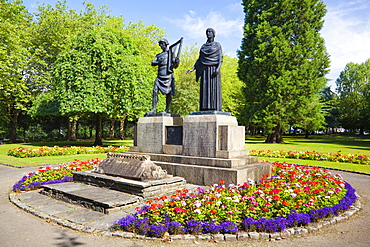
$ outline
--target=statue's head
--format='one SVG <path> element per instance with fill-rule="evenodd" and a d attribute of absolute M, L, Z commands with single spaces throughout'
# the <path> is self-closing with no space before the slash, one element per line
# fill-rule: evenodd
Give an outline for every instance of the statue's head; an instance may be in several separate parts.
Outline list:
<path fill-rule="evenodd" d="M 161 40 L 160 39 L 158 43 L 160 43 L 158 44 L 164 43 L 166 46 L 170 44 L 169 43 L 167 39 L 163 38 Z"/>
<path fill-rule="evenodd" d="M 207 28 L 206 33 L 207 37 L 208 35 L 208 33 L 213 33 L 213 37 L 217 36 L 216 35 L 216 33 L 215 29 L 211 28 Z"/>

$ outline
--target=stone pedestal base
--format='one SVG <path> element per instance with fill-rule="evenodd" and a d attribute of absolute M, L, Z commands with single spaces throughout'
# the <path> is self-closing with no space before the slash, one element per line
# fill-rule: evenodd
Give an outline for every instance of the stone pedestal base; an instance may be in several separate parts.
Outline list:
<path fill-rule="evenodd" d="M 244 149 L 245 143 L 245 126 L 238 126 L 237 119 L 228 113 L 211 111 L 209 112 L 195 112 L 187 116 L 183 119 L 174 117 L 148 117 L 140 118 L 137 127 L 137 145 L 131 148 L 131 152 L 140 152 L 151 157 L 151 159 L 155 164 L 160 166 L 170 174 L 183 177 L 190 183 L 209 186 L 222 180 L 227 184 L 241 184 L 252 178 L 256 183 L 261 179 L 263 175 L 271 173 L 270 163 L 258 163 L 258 157 L 249 157 L 249 151 Z"/>
<path fill-rule="evenodd" d="M 135 139 L 136 139 L 136 146 L 132 147 L 130 151 L 140 152 L 159 153 L 163 153 L 163 147 L 166 143 L 167 136 L 167 132 L 166 127 L 169 126 L 182 126 L 182 118 L 178 117 L 156 116 L 154 117 L 141 117 L 138 122 L 137 127 Z"/>
<path fill-rule="evenodd" d="M 264 174 L 271 175 L 271 163 L 258 163 L 258 157 L 254 156 L 247 156 L 239 158 L 224 159 L 222 158 L 197 157 L 193 156 L 173 155 L 163 154 L 145 153 L 144 155 L 150 156 L 151 160 L 157 165 L 160 166 L 170 174 L 174 176 L 184 177 L 188 183 L 208 186 L 219 182 L 219 180 L 224 180 L 226 184 L 241 184 L 250 179 L 257 182 L 262 178 Z"/>

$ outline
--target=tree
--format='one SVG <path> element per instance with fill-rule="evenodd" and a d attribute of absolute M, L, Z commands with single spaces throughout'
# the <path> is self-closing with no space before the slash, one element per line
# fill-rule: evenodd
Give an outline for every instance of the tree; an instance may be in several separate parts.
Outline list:
<path fill-rule="evenodd" d="M 360 129 L 360 134 L 364 134 L 364 129 L 370 127 L 370 81 L 370 59 L 360 64 L 348 63 L 343 71 L 341 72 L 339 77 L 336 82 L 339 99 L 339 104 L 338 106 L 340 114 L 342 127 L 353 130 Z"/>
<path fill-rule="evenodd" d="M 170 108 L 171 112 L 178 114 L 182 116 L 188 115 L 194 111 L 199 111 L 199 94 L 200 88 L 199 82 L 196 82 L 195 79 L 194 74 L 189 73 L 188 75 L 185 70 L 192 68 L 199 55 L 199 49 L 193 46 L 189 46 L 184 48 L 181 54 L 179 67 L 175 71 L 175 89 L 176 95 L 172 100 Z"/>
<path fill-rule="evenodd" d="M 33 90 L 35 89 L 28 80 L 26 72 L 31 61 L 31 55 L 29 51 L 31 34 L 30 30 L 32 25 L 32 17 L 24 6 L 21 5 L 23 1 L 10 1 L 0 0 L 0 59 L 0 100 L 6 108 L 7 116 L 10 121 L 10 141 L 15 143 L 18 123 L 18 118 L 22 111 L 27 110 L 33 98 Z"/>
<path fill-rule="evenodd" d="M 221 69 L 222 89 L 222 93 L 223 111 L 230 112 L 237 118 L 239 123 L 244 123 L 243 115 L 242 111 L 245 107 L 244 97 L 243 92 L 244 83 L 238 78 L 237 74 L 238 66 L 238 62 L 237 58 L 233 58 L 228 56 L 229 55 L 223 54 L 223 61 Z"/>
<path fill-rule="evenodd" d="M 258 125 L 264 128 L 268 134 L 266 143 L 283 143 L 282 132 L 285 127 L 302 122 L 306 116 L 306 110 L 315 100 L 319 91 L 326 83 L 325 75 L 329 66 L 329 58 L 322 38 L 319 33 L 323 25 L 323 18 L 326 12 L 325 6 L 321 0 L 284 0 L 278 1 L 262 0 L 258 1 L 252 0 L 243 0 L 245 17 L 244 35 L 240 51 L 238 51 L 239 65 L 238 76 L 245 83 L 244 92 L 246 100 L 246 107 L 244 111 L 247 122 Z"/>
<path fill-rule="evenodd" d="M 330 87 L 324 87 L 322 91 L 320 92 L 321 96 L 321 100 L 324 104 L 323 110 L 326 111 L 325 119 L 326 127 L 329 131 L 334 132 L 336 128 L 340 127 L 339 120 L 338 101 L 338 95 L 332 91 Z"/>
<path fill-rule="evenodd" d="M 103 117 L 115 117 L 133 114 L 139 112 L 144 112 L 145 108 L 150 104 L 149 98 L 142 97 L 151 88 L 152 82 L 147 82 L 148 69 L 150 62 L 143 60 L 142 52 L 137 47 L 131 36 L 124 32 L 123 20 L 119 17 L 108 17 L 105 21 L 91 27 L 82 32 L 73 40 L 71 49 L 59 54 L 53 72 L 53 90 L 57 100 L 60 102 L 60 110 L 62 115 L 77 116 L 94 114 L 96 118 L 96 132 L 94 145 L 102 145 L 102 121 Z"/>

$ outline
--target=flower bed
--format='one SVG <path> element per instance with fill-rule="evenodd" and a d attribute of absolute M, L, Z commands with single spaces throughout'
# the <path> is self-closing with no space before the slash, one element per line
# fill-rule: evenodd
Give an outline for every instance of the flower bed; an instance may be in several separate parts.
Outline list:
<path fill-rule="evenodd" d="M 45 146 L 40 148 L 34 149 L 20 147 L 9 150 L 7 154 L 10 156 L 13 156 L 19 158 L 39 157 L 46 156 L 60 156 L 64 155 L 87 154 L 105 153 L 112 152 L 124 152 L 129 151 L 129 147 L 124 146 L 116 147 L 117 146 L 102 147 L 98 146 L 94 147 L 87 147 L 79 146 L 65 147 L 67 146 L 61 147 L 57 146 L 51 147 L 47 147 Z"/>
<path fill-rule="evenodd" d="M 279 150 L 275 151 L 267 150 L 251 150 L 249 155 L 261 157 L 284 158 L 300 159 L 309 160 L 325 161 L 342 162 L 360 164 L 370 164 L 370 157 L 365 155 L 360 155 L 356 154 L 356 155 L 351 154 L 345 155 L 340 153 L 340 151 L 337 153 L 321 153 L 314 151 L 307 151 L 303 152 Z"/>
<path fill-rule="evenodd" d="M 182 190 L 169 197 L 164 196 L 153 200 L 147 201 L 147 205 L 137 209 L 137 213 L 125 217 L 114 222 L 111 230 L 121 230 L 154 237 L 162 237 L 166 232 L 170 234 L 181 234 L 188 233 L 192 234 L 209 233 L 235 233 L 241 230 L 271 232 L 282 231 L 288 227 L 304 225 L 338 213 L 349 208 L 356 199 L 355 190 L 338 175 L 332 175 L 325 169 L 314 168 L 275 162 L 272 166 L 272 176 L 263 178 L 258 185 L 248 181 L 242 185 L 233 185 L 225 186 L 222 181 L 206 190 L 199 188 L 194 191 Z"/>
<path fill-rule="evenodd" d="M 77 160 L 74 162 L 67 164 L 62 164 L 57 167 L 53 168 L 49 166 L 45 167 L 39 167 L 38 171 L 30 173 L 25 176 L 14 185 L 13 186 L 13 191 L 17 192 L 37 189 L 41 187 L 41 185 L 47 184 L 51 184 L 67 182 L 73 181 L 73 176 L 72 172 L 76 171 L 80 171 L 91 170 L 99 164 L 100 160 L 98 159 L 93 159 L 88 161 L 82 162 Z"/>

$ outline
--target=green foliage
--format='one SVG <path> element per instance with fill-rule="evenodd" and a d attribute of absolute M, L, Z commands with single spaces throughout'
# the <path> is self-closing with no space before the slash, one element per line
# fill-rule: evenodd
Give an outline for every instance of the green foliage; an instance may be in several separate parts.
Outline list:
<path fill-rule="evenodd" d="M 338 95 L 332 91 L 330 87 L 326 87 L 320 92 L 321 96 L 321 101 L 324 105 L 323 110 L 326 111 L 325 121 L 327 129 L 328 128 L 336 128 L 340 127 L 339 122 L 339 114 L 337 104 L 338 106 Z"/>
<path fill-rule="evenodd" d="M 264 127 L 268 133 L 277 136 L 285 127 L 303 122 L 307 113 L 307 107 L 315 101 L 317 92 L 326 84 L 325 74 L 329 65 L 329 57 L 325 48 L 324 41 L 319 32 L 323 25 L 323 18 L 326 12 L 325 6 L 321 0 L 310 0 L 298 1 L 294 0 L 268 1 L 243 0 L 243 4 L 246 15 L 245 19 L 244 34 L 241 49 L 238 53 L 239 61 L 239 77 L 245 84 L 244 93 L 246 100 L 246 108 L 244 112 L 247 123 Z M 273 141 L 282 142 L 282 139 L 276 139 Z"/>
<path fill-rule="evenodd" d="M 370 85 L 369 81 L 370 75 L 370 59 L 360 64 L 348 63 L 343 71 L 341 72 L 339 77 L 336 82 L 337 84 L 337 90 L 339 98 L 338 101 L 338 106 L 341 118 L 340 122 L 344 128 L 353 129 L 361 129 L 363 133 L 363 128 L 370 128 Z"/>
<path fill-rule="evenodd" d="M 237 77 L 238 62 L 237 58 L 232 58 L 224 54 L 223 57 L 223 61 L 221 69 L 222 83 L 222 97 L 223 111 L 230 112 L 237 118 L 239 123 L 243 123 L 243 110 L 245 106 L 243 91 L 244 83 Z"/>
<path fill-rule="evenodd" d="M 175 85 L 176 95 L 173 99 L 171 103 L 171 112 L 178 114 L 182 116 L 189 115 L 191 112 L 199 110 L 199 93 L 200 87 L 199 82 L 195 82 L 195 75 L 190 73 L 186 75 L 186 71 L 191 68 L 192 68 L 199 55 L 199 49 L 193 46 L 189 46 L 184 48 L 183 48 L 180 59 L 180 63 L 179 67 L 175 71 Z"/>
<path fill-rule="evenodd" d="M 28 108 L 30 103 L 32 100 L 32 88 L 26 72 L 31 61 L 32 61 L 32 57 L 29 51 L 31 36 L 32 19 L 26 8 L 21 5 L 22 1 L 2 1 L 0 3 L 0 62 L 0 99 L 4 104 L 1 105 L 5 107 L 8 119 L 11 123 L 11 130 L 10 139 L 14 142 L 16 138 L 16 129 L 18 122 L 18 117 L 20 113 Z"/>

